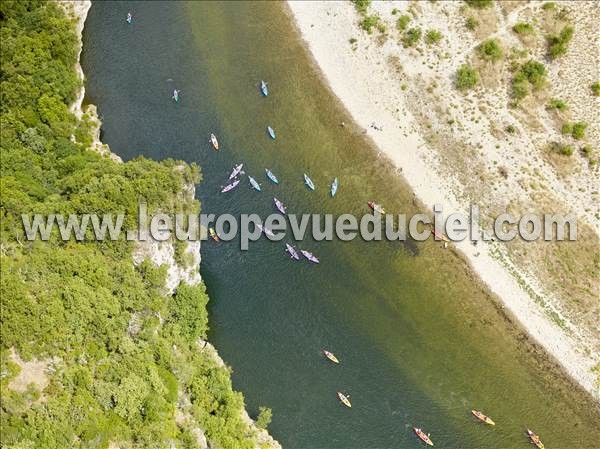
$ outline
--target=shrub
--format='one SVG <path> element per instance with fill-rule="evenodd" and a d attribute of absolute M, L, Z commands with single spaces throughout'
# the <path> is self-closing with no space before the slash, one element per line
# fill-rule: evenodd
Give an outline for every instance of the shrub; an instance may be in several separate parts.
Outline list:
<path fill-rule="evenodd" d="M 512 27 L 513 32 L 520 35 L 529 35 L 534 33 L 534 29 L 532 25 L 528 23 L 523 22 L 519 22 Z"/>
<path fill-rule="evenodd" d="M 441 32 L 437 30 L 428 30 L 425 36 L 425 42 L 430 45 L 432 44 L 436 44 L 441 40 L 443 36 Z"/>
<path fill-rule="evenodd" d="M 596 81 L 591 85 L 591 89 L 594 96 L 600 96 L 600 81 Z"/>
<path fill-rule="evenodd" d="M 585 134 L 585 131 L 587 127 L 587 123 L 583 122 L 578 122 L 572 125 L 572 132 L 571 134 L 574 139 L 579 140 L 583 138 Z"/>
<path fill-rule="evenodd" d="M 403 15 L 398 18 L 398 19 L 396 23 L 396 26 L 398 30 L 403 31 L 405 30 L 411 20 L 411 17 L 407 15 Z"/>
<path fill-rule="evenodd" d="M 419 28 L 412 28 L 407 31 L 406 32 L 402 39 L 402 44 L 403 42 L 404 47 L 412 47 L 420 40 L 422 33 L 421 29 Z"/>
<path fill-rule="evenodd" d="M 593 151 L 591 146 L 590 145 L 586 145 L 581 148 L 581 151 L 584 156 L 584 157 L 589 158 L 592 154 Z"/>
<path fill-rule="evenodd" d="M 495 62 L 502 58 L 503 53 L 499 41 L 496 39 L 489 39 L 482 42 L 477 48 L 480 57 L 487 61 L 491 61 Z"/>
<path fill-rule="evenodd" d="M 530 91 L 529 87 L 529 83 L 525 80 L 513 80 L 512 89 L 512 95 L 515 99 L 519 100 L 524 98 L 529 95 Z"/>
<path fill-rule="evenodd" d="M 543 10 L 551 10 L 555 9 L 556 5 L 554 2 L 547 2 L 543 4 L 542 7 Z"/>
<path fill-rule="evenodd" d="M 528 82 L 536 89 L 541 88 L 545 82 L 546 78 L 546 70 L 545 65 L 541 63 L 533 60 L 530 60 L 524 64 L 518 73 L 525 77 Z"/>
<path fill-rule="evenodd" d="M 505 131 L 510 134 L 514 134 L 516 132 L 516 128 L 512 125 L 508 125 L 507 127 L 506 125 Z"/>
<path fill-rule="evenodd" d="M 351 44 L 355 44 L 357 41 L 357 39 L 353 37 L 349 39 L 349 43 Z"/>
<path fill-rule="evenodd" d="M 492 0 L 465 0 L 465 3 L 469 6 L 473 8 L 482 9 L 492 6 Z"/>
<path fill-rule="evenodd" d="M 551 59 L 555 59 L 565 54 L 566 54 L 569 42 L 570 42 L 573 36 L 574 30 L 572 26 L 565 26 L 558 35 L 551 35 L 547 37 L 548 45 L 548 53 Z"/>
<path fill-rule="evenodd" d="M 474 68 L 467 64 L 463 64 L 456 72 L 456 77 L 455 84 L 458 89 L 463 90 L 471 89 L 477 84 L 478 80 L 478 74 Z"/>
<path fill-rule="evenodd" d="M 468 17 L 465 23 L 466 28 L 472 31 L 474 30 L 479 26 L 479 22 L 473 17 Z"/>
<path fill-rule="evenodd" d="M 560 148 L 560 154 L 567 156 L 571 156 L 573 154 L 574 150 L 572 146 L 570 145 L 565 145 Z"/>
<path fill-rule="evenodd" d="M 357 11 L 362 14 L 366 14 L 369 7 L 371 3 L 371 0 L 351 0 L 354 4 Z"/>
<path fill-rule="evenodd" d="M 367 32 L 369 34 L 373 33 L 372 32 L 373 27 L 377 27 L 379 23 L 380 18 L 376 15 L 369 15 L 371 16 L 366 16 L 361 20 L 360 24 L 361 28 Z"/>
<path fill-rule="evenodd" d="M 259 414 L 256 421 L 256 426 L 261 429 L 266 429 L 267 427 L 270 423 L 272 419 L 272 411 L 270 408 L 264 407 L 260 406 L 262 407 L 259 407 Z"/>
<path fill-rule="evenodd" d="M 396 15 L 399 11 L 397 8 L 393 8 L 391 12 L 392 15 Z"/>
<path fill-rule="evenodd" d="M 572 124 L 568 123 L 564 123 L 562 126 L 561 131 L 561 133 L 565 135 L 573 133 L 572 132 L 573 128 Z"/>
<path fill-rule="evenodd" d="M 560 111 L 564 111 L 568 109 L 568 106 L 566 102 L 560 99 L 553 98 L 549 101 L 548 108 L 549 109 L 555 109 Z"/>

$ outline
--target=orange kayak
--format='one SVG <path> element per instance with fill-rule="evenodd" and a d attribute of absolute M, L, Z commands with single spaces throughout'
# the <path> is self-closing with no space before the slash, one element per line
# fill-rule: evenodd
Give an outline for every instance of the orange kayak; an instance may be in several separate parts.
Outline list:
<path fill-rule="evenodd" d="M 429 435 L 424 433 L 421 428 L 413 428 L 413 430 L 420 439 L 428 445 L 433 447 L 433 443 L 429 437 Z"/>
<path fill-rule="evenodd" d="M 495 423 L 491 418 L 476 410 L 471 410 L 472 414 L 478 419 L 482 422 L 493 426 L 495 425 Z"/>

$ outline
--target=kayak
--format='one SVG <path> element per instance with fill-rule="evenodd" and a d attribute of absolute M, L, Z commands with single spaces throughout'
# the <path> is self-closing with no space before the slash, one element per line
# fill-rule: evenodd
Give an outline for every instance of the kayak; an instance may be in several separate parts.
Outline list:
<path fill-rule="evenodd" d="M 310 189 L 314 191 L 315 189 L 315 185 L 314 183 L 306 173 L 304 173 L 304 177 L 305 183 Z"/>
<path fill-rule="evenodd" d="M 267 130 L 270 137 L 274 140 L 276 137 L 275 133 L 272 127 L 271 126 L 267 126 Z"/>
<path fill-rule="evenodd" d="M 217 139 L 215 135 L 211 133 L 210 140 L 210 141 L 212 145 L 215 150 L 219 150 L 219 144 Z"/>
<path fill-rule="evenodd" d="M 179 91 L 175 89 L 173 92 L 173 94 L 172 99 L 176 102 L 178 102 L 179 97 L 178 94 L 179 96 Z"/>
<path fill-rule="evenodd" d="M 261 83 L 260 88 L 263 95 L 264 97 L 268 96 L 268 90 L 267 83 L 263 80 L 261 80 Z"/>
<path fill-rule="evenodd" d="M 336 356 L 332 353 L 326 350 L 322 350 L 324 356 L 332 362 L 338 364 L 340 363 Z"/>
<path fill-rule="evenodd" d="M 266 169 L 265 169 L 267 177 L 275 184 L 278 184 L 279 182 L 277 178 L 270 170 Z"/>
<path fill-rule="evenodd" d="M 303 250 L 300 250 L 300 251 L 304 256 L 305 258 L 314 263 L 318 263 L 317 264 L 320 262 L 318 258 L 314 256 L 311 252 Z"/>
<path fill-rule="evenodd" d="M 382 206 L 371 201 L 369 201 L 368 204 L 368 206 L 376 212 L 380 213 L 381 215 L 385 215 L 385 210 Z"/>
<path fill-rule="evenodd" d="M 250 176 L 248 176 L 249 182 L 253 189 L 260 192 L 261 190 L 260 184 L 252 177 Z"/>
<path fill-rule="evenodd" d="M 352 407 L 351 403 L 348 397 L 342 393 L 338 391 L 337 394 L 338 397 L 341 402 L 346 406 L 350 408 Z"/>
<path fill-rule="evenodd" d="M 209 228 L 209 234 L 212 239 L 216 242 L 220 242 L 218 235 L 214 229 L 215 228 Z"/>
<path fill-rule="evenodd" d="M 236 179 L 231 183 L 222 188 L 221 193 L 224 193 L 233 190 L 238 185 L 240 181 L 239 179 Z"/>
<path fill-rule="evenodd" d="M 230 180 L 236 177 L 242 172 L 243 166 L 245 164 L 241 163 L 243 164 L 237 164 L 239 165 L 235 166 L 228 179 Z"/>
<path fill-rule="evenodd" d="M 495 422 L 489 417 L 478 411 L 474 410 L 471 411 L 474 416 L 482 422 L 493 426 L 495 425 Z"/>
<path fill-rule="evenodd" d="M 439 240 L 446 242 L 450 242 L 450 240 L 444 235 L 439 233 L 432 228 L 431 232 L 434 237 L 434 239 Z"/>
<path fill-rule="evenodd" d="M 426 434 L 419 428 L 413 428 L 413 430 L 420 439 L 428 445 L 433 446 L 433 443 L 429 437 L 430 436 Z"/>
<path fill-rule="evenodd" d="M 271 230 L 267 228 L 262 226 L 261 224 L 257 223 L 256 226 L 256 228 L 263 232 L 268 236 L 271 237 L 275 237 L 275 235 Z"/>
<path fill-rule="evenodd" d="M 286 247 L 286 252 L 288 252 L 291 258 L 295 260 L 299 260 L 300 258 L 300 257 L 294 247 L 286 243 L 285 245 Z"/>
<path fill-rule="evenodd" d="M 331 196 L 333 197 L 335 196 L 339 186 L 339 182 L 337 176 L 333 181 L 331 185 Z"/>
<path fill-rule="evenodd" d="M 132 22 L 132 14 L 129 12 L 128 12 L 126 20 L 128 24 L 131 24 Z"/>
<path fill-rule="evenodd" d="M 286 209 L 283 203 L 276 198 L 274 198 L 274 202 L 277 209 L 283 214 L 287 213 L 286 212 Z"/>
<path fill-rule="evenodd" d="M 527 434 L 533 444 L 540 449 L 544 449 L 545 447 L 543 443 L 541 441 L 539 436 L 529 429 L 527 429 Z"/>

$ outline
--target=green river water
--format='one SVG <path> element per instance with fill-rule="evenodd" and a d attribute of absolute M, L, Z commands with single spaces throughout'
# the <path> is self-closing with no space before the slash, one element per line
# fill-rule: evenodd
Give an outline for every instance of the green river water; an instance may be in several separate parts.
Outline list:
<path fill-rule="evenodd" d="M 273 408 L 272 435 L 288 449 L 378 449 L 422 447 L 411 426 L 423 427 L 438 448 L 531 448 L 524 432 L 526 425 L 540 434 L 547 448 L 600 448 L 600 409 L 574 386 L 509 319 L 501 307 L 472 276 L 461 257 L 435 243 L 304 241 L 300 246 L 314 252 L 321 260 L 321 265 L 294 262 L 284 254 L 282 244 L 261 239 L 243 253 L 236 242 L 203 245 L 201 270 L 210 295 L 210 338 L 232 369 L 235 388 L 243 392 L 251 416 L 261 404 Z M 375 199 L 393 213 L 415 213 L 411 192 L 385 157 L 381 156 L 353 123 L 319 75 L 283 3 L 267 2 L 94 2 L 85 26 L 83 59 L 88 101 L 97 104 L 104 123 L 102 140 L 126 160 L 141 154 L 155 159 L 176 158 L 201 164 L 204 179 L 197 192 L 205 213 L 273 213 L 272 196 L 280 198 L 292 213 L 365 214 L 368 200 Z M 217 192 L 237 162 L 264 185 L 262 194 L 249 189 L 245 176 L 237 190 L 224 195 Z M 473 407 L 493 417 L 496 427 L 480 425 L 469 414 Z M 328 363 L 320 354 L 320 348 L 329 348 L 343 361 L 339 366 Z M 351 394 L 353 409 L 342 407 L 335 396 L 337 389 Z M 341 189 L 333 200 L 328 196 L 328 184 L 338 175 Z M 279 186 L 268 185 L 263 168 L 271 168 L 281 181 Z M 309 193 L 302 181 L 302 172 L 308 172 L 318 187 Z M 214 152 L 207 141 L 211 131 L 219 136 L 221 152 Z M 261 79 L 269 80 L 270 96 L 262 99 L 257 86 Z M 267 124 L 274 127 L 278 138 L 271 142 L 265 131 Z M 173 88 L 181 90 L 178 104 L 170 99 Z M 132 26 L 124 22 L 128 10 L 135 16 Z"/>

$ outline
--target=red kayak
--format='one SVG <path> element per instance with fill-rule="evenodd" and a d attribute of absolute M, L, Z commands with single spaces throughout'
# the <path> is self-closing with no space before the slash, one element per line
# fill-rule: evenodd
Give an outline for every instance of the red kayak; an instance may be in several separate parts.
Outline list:
<path fill-rule="evenodd" d="M 428 445 L 433 447 L 433 443 L 429 437 L 429 435 L 424 433 L 421 428 L 413 428 L 413 430 L 420 439 Z"/>

